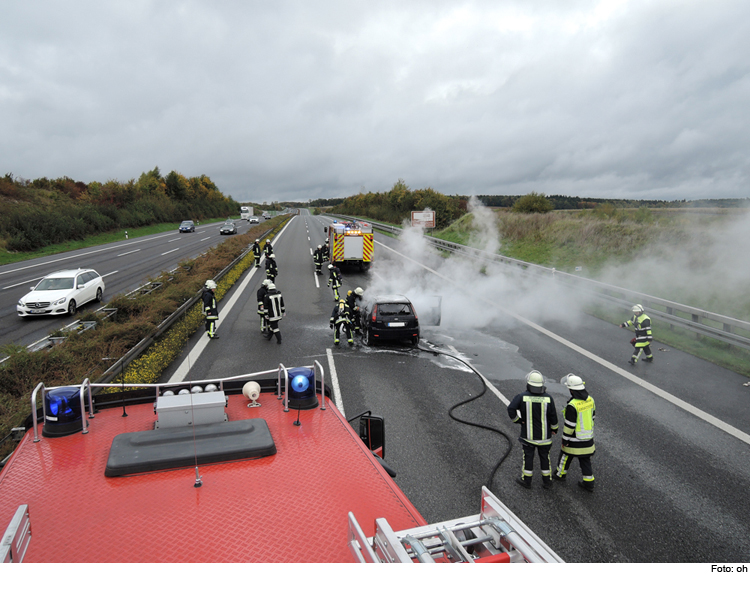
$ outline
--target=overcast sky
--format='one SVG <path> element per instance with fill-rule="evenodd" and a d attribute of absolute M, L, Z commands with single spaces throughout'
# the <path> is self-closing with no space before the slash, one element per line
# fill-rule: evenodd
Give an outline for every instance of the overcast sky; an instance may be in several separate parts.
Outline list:
<path fill-rule="evenodd" d="M 750 2 L 741 1 L 451 1 L 161 1 L 6 0 L 0 17 L 0 172 L 29 179 L 66 176 L 83 181 L 129 180 L 158 165 L 164 175 L 173 169 L 189 177 L 207 173 L 225 194 L 253 201 L 342 197 L 365 191 L 386 191 L 401 177 L 412 189 L 431 187 L 445 194 L 522 194 L 532 191 L 600 198 L 742 198 L 750 196 Z"/>

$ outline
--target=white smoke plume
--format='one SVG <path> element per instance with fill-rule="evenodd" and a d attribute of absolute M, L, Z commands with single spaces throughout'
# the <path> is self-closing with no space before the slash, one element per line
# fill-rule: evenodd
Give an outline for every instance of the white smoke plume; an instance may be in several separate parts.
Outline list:
<path fill-rule="evenodd" d="M 508 265 L 487 262 L 487 258 L 473 259 L 456 255 L 445 258 L 425 239 L 421 228 L 411 228 L 406 222 L 396 250 L 404 256 L 381 251 L 373 267 L 373 278 L 368 291 L 379 294 L 396 293 L 405 295 L 412 301 L 422 318 L 439 297 L 441 301 L 441 326 L 449 328 L 481 328 L 495 323 L 512 321 L 505 311 L 511 311 L 536 322 L 552 318 L 571 322 L 575 319 L 570 310 L 581 306 L 566 290 L 561 289 L 552 278 L 516 271 Z M 489 255 L 497 253 L 501 243 L 495 213 L 472 196 L 468 209 L 473 215 L 473 233 L 471 246 Z M 427 271 L 422 265 L 434 270 L 437 274 Z"/>

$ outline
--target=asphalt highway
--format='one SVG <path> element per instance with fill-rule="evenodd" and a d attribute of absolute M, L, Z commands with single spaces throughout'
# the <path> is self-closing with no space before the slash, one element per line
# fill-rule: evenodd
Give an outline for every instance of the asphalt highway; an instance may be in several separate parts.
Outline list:
<path fill-rule="evenodd" d="M 314 275 L 311 251 L 326 238 L 323 229 L 330 219 L 301 211 L 276 238 L 275 251 L 280 273 L 275 283 L 284 296 L 287 314 L 280 324 L 283 342 L 267 341 L 260 334 L 255 293 L 264 277 L 261 270 L 248 272 L 219 305 L 219 340 L 209 341 L 203 333 L 195 335 L 181 356 L 164 374 L 161 380 L 218 377 L 321 362 L 329 382 L 336 376 L 335 400 L 348 418 L 367 410 L 386 417 L 386 460 L 397 473 L 396 482 L 430 523 L 478 512 L 481 485 L 486 485 L 567 562 L 717 563 L 746 562 L 750 559 L 750 523 L 747 498 L 750 485 L 750 406 L 744 377 L 654 342 L 656 363 L 628 366 L 630 333 L 579 312 L 569 303 L 574 296 L 546 287 L 540 294 L 495 278 L 496 271 L 475 269 L 446 272 L 443 258 L 420 247 L 410 238 L 400 241 L 376 233 L 375 262 L 369 273 L 344 273 L 344 288 L 406 293 L 413 298 L 442 296 L 441 326 L 423 326 L 420 346 L 453 355 L 434 354 L 402 344 L 335 346 L 328 323 L 334 303 L 326 275 Z M 597 488 L 593 494 L 579 488 L 580 470 L 575 462 L 566 481 L 544 491 L 537 471 L 531 491 L 514 483 L 522 468 L 518 428 L 507 418 L 507 401 L 525 388 L 524 376 L 534 367 L 548 377 L 547 385 L 560 415 L 569 395 L 558 379 L 571 372 L 583 377 L 597 407 L 593 465 Z M 459 402 L 468 402 L 452 411 L 455 418 L 494 429 L 485 429 L 451 418 L 451 408 Z M 553 463 L 559 450 L 559 434 L 553 445 Z M 486 385 L 467 364 L 484 376 Z"/>
<path fill-rule="evenodd" d="M 11 343 L 27 345 L 46 337 L 50 333 L 72 322 L 71 317 L 67 315 L 33 318 L 19 318 L 15 309 L 18 300 L 45 275 L 62 269 L 93 268 L 104 278 L 105 286 L 104 303 L 115 294 L 132 291 L 160 273 L 177 267 L 180 261 L 194 258 L 229 236 L 219 234 L 219 229 L 223 222 L 195 226 L 197 231 L 190 233 L 179 233 L 175 223 L 175 230 L 154 235 L 124 240 L 117 242 L 7 265 L 0 266 L 0 345 Z M 238 227 L 238 233 L 245 233 L 251 227 L 247 221 L 234 220 Z M 81 310 L 94 310 L 100 306 L 94 301 L 83 306 Z"/>

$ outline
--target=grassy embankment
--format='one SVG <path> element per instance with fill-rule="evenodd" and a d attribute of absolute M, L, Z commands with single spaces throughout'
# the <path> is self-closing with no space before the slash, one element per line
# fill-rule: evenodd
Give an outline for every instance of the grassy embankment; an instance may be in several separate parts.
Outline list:
<path fill-rule="evenodd" d="M 723 242 L 729 231 L 739 232 L 736 223 L 739 216 L 746 214 L 745 210 L 728 210 L 686 214 L 684 210 L 641 210 L 557 211 L 547 214 L 521 214 L 502 211 L 495 211 L 501 242 L 499 254 L 573 273 L 577 267 L 583 268 L 578 274 L 632 290 L 744 320 L 750 320 L 750 300 L 746 296 L 750 278 L 729 270 L 724 273 L 718 270 L 724 259 L 733 255 Z M 655 338 L 670 346 L 693 354 L 744 375 L 750 376 L 750 352 L 658 322 L 654 321 Z M 471 246 L 475 231 L 469 213 L 435 237 Z M 614 323 L 622 322 L 624 313 L 599 304 L 588 307 L 589 313 Z"/>

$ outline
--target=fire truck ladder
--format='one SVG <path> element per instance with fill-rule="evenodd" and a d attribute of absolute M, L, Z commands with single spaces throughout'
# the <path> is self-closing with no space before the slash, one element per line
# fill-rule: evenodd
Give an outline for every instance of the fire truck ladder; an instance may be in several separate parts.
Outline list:
<path fill-rule="evenodd" d="M 349 546 L 356 560 L 365 563 L 422 563 L 445 562 L 476 563 L 491 562 L 562 563 L 562 559 L 554 552 L 484 486 L 480 514 L 455 520 L 394 532 L 384 517 L 375 520 L 376 532 L 372 538 L 366 538 L 354 515 L 349 512 Z"/>

